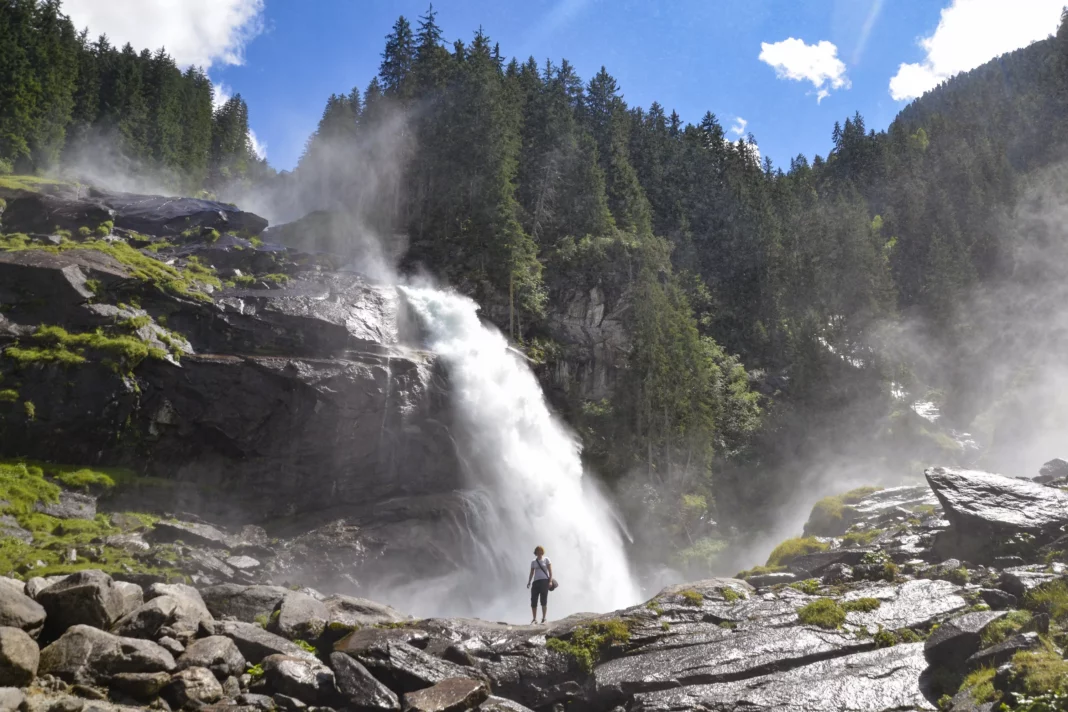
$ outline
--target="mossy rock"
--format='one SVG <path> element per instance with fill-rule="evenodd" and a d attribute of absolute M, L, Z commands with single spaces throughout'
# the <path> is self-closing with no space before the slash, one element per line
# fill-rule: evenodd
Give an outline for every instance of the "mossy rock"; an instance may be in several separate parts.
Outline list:
<path fill-rule="evenodd" d="M 867 486 L 852 490 L 843 494 L 823 498 L 816 503 L 804 528 L 804 536 L 840 536 L 846 533 L 849 528 L 856 520 L 858 516 L 856 509 L 850 506 L 857 503 L 866 497 L 883 489 L 879 487 Z"/>

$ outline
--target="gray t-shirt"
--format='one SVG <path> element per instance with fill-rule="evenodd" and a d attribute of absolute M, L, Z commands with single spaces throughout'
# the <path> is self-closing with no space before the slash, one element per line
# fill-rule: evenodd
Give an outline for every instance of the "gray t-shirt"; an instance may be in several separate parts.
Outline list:
<path fill-rule="evenodd" d="M 534 572 L 533 581 L 549 579 L 548 573 L 550 564 L 550 561 L 548 557 L 543 555 L 543 556 L 540 562 L 535 558 L 531 563 L 531 568 Z"/>

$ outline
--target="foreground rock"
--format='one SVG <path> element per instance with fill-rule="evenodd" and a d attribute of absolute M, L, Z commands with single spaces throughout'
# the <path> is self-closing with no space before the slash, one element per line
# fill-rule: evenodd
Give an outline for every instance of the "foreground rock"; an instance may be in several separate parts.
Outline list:
<path fill-rule="evenodd" d="M 37 602 L 10 586 L 0 586 L 0 626 L 6 626 L 19 628 L 36 637 L 44 626 L 46 615 L 45 609 Z"/>
<path fill-rule="evenodd" d="M 489 697 L 488 688 L 483 681 L 466 678 L 451 678 L 443 681 L 429 688 L 406 694 L 404 698 L 404 711 L 409 712 L 460 712 L 474 708 Z"/>
<path fill-rule="evenodd" d="M 123 592 L 107 574 L 97 570 L 84 570 L 73 574 L 41 591 L 36 598 L 48 613 L 47 624 L 52 631 L 60 632 L 77 625 L 86 625 L 107 630 L 126 613 L 127 599 Z"/>
<path fill-rule="evenodd" d="M 28 685 L 36 676 L 39 663 L 40 653 L 37 644 L 26 632 L 19 628 L 7 627 L 0 627 L 0 687 L 22 687 Z"/>
<path fill-rule="evenodd" d="M 90 684 L 106 684 L 111 677 L 118 673 L 137 673 L 170 672 L 176 668 L 175 661 L 169 652 L 151 641 L 115 636 L 90 626 L 78 624 L 70 628 L 56 641 L 41 651 L 39 670 L 41 674 L 50 674 L 69 683 Z"/>

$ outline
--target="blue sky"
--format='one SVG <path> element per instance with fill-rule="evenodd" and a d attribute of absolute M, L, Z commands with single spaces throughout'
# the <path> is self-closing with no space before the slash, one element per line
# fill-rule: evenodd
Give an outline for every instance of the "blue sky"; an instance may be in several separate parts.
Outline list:
<path fill-rule="evenodd" d="M 947 77 L 1054 32 L 1061 0 L 758 0 L 731 3 L 706 0 L 438 0 L 434 5 L 446 40 L 469 39 L 480 25 L 508 57 L 569 60 L 586 80 L 604 65 L 617 80 L 628 104 L 646 106 L 656 100 L 691 123 L 712 110 L 727 130 L 733 126 L 754 134 L 762 154 L 785 166 L 793 155 L 827 153 L 833 123 L 860 110 L 869 128 L 884 129 L 909 99 Z M 177 9 L 165 0 L 66 0 L 64 7 L 77 24 L 136 45 L 165 45 L 180 62 L 207 66 L 210 77 L 228 93 L 239 92 L 249 105 L 252 127 L 272 166 L 292 169 L 330 94 L 366 86 L 377 70 L 384 39 L 399 14 L 415 22 L 427 10 L 427 0 L 187 0 Z"/>

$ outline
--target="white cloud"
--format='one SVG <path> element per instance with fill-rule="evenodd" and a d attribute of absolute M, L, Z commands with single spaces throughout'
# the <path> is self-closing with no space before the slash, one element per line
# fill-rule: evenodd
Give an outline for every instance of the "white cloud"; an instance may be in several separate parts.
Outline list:
<path fill-rule="evenodd" d="M 249 132 L 249 136 L 252 148 L 257 157 L 261 159 L 265 159 L 267 155 L 267 145 L 265 142 L 261 142 L 257 137 L 254 131 L 250 129 Z"/>
<path fill-rule="evenodd" d="M 851 84 L 846 74 L 846 65 L 838 58 L 836 45 L 824 39 L 811 46 L 799 39 L 789 38 L 776 43 L 762 43 L 759 59 L 774 68 L 779 78 L 811 82 L 815 88 L 818 102 L 827 97 L 832 89 L 850 88 Z"/>
<path fill-rule="evenodd" d="M 734 123 L 730 128 L 729 131 L 740 137 L 745 135 L 748 121 L 741 117 L 736 117 Z"/>
<path fill-rule="evenodd" d="M 916 98 L 955 74 L 972 69 L 1004 53 L 1023 47 L 1056 31 L 1065 0 L 1029 0 L 1013 3 L 1002 0 L 954 0 L 942 11 L 938 26 L 930 36 L 920 38 L 919 43 L 926 53 L 924 60 L 918 63 L 902 63 L 889 85 L 890 94 L 896 101 Z"/>
<path fill-rule="evenodd" d="M 213 110 L 217 110 L 223 106 L 233 95 L 232 89 L 224 83 L 216 83 L 212 82 L 212 98 Z"/>
<path fill-rule="evenodd" d="M 65 0 L 62 9 L 79 29 L 88 27 L 91 36 L 106 34 L 114 45 L 121 46 L 129 42 L 138 50 L 147 48 L 153 50 L 164 47 L 180 66 L 196 65 L 206 69 L 214 65 L 242 65 L 245 46 L 262 31 L 264 0 Z"/>

